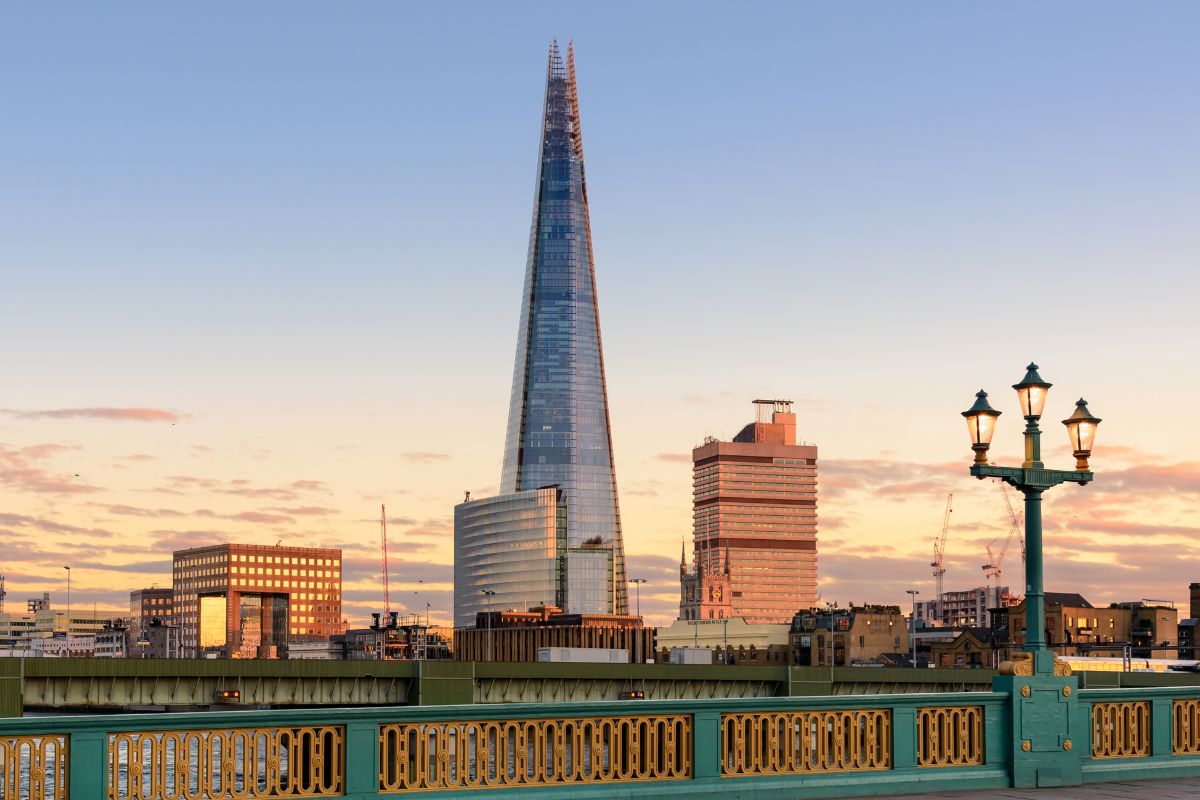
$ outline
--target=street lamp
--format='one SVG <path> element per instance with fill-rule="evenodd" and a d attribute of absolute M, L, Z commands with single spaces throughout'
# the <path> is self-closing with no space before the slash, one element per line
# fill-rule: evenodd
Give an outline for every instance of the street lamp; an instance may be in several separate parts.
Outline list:
<path fill-rule="evenodd" d="M 71 620 L 71 566 L 64 565 L 67 575 L 67 607 L 66 634 L 68 645 L 68 654 L 69 656 L 70 644 Z"/>
<path fill-rule="evenodd" d="M 979 479 L 998 478 L 1024 494 L 1025 502 L 1026 584 L 1026 641 L 1024 647 L 1032 663 L 1012 663 L 1007 670 L 1012 674 L 1042 675 L 1069 674 L 1069 666 L 1055 661 L 1053 653 L 1047 648 L 1045 631 L 1041 500 L 1045 491 L 1062 483 L 1069 482 L 1085 485 L 1095 478 L 1088 465 L 1097 426 L 1101 420 L 1092 416 L 1082 398 L 1076 405 L 1075 413 L 1064 421 L 1076 460 L 1076 469 L 1072 471 L 1046 469 L 1041 459 L 1039 422 L 1051 384 L 1041 378 L 1036 364 L 1030 363 L 1021 382 L 1014 385 L 1026 423 L 1024 433 L 1025 457 L 1021 467 L 998 467 L 987 463 L 986 454 L 999 412 L 988 406 L 985 392 L 978 392 L 975 404 L 962 414 L 967 420 L 975 458 L 969 473 Z"/>
<path fill-rule="evenodd" d="M 915 630 L 916 614 L 915 610 L 916 598 L 919 594 L 919 590 L 910 589 L 905 592 L 911 596 L 912 604 L 912 610 L 910 618 L 910 633 L 912 656 L 912 665 L 915 669 L 917 665 L 917 643 L 915 635 Z"/>
<path fill-rule="evenodd" d="M 636 612 L 638 619 L 637 638 L 635 644 L 635 653 L 638 664 L 644 664 L 643 646 L 642 643 L 644 629 L 640 612 L 640 585 L 646 582 L 646 579 L 638 578 L 630 578 L 627 582 L 635 585 L 636 607 Z M 643 675 L 642 680 L 642 697 L 645 698 L 645 682 Z"/>
<path fill-rule="evenodd" d="M 487 598 L 487 661 L 492 661 L 492 601 L 496 594 L 495 590 L 482 589 L 481 591 Z"/>

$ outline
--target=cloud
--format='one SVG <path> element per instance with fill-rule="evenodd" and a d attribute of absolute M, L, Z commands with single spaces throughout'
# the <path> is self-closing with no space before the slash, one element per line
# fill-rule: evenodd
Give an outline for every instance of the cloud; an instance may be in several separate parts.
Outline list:
<path fill-rule="evenodd" d="M 205 491 L 213 493 L 244 497 L 262 498 L 285 502 L 298 500 L 305 493 L 316 493 L 331 494 L 322 481 L 308 479 L 295 481 L 284 486 L 268 487 L 257 487 L 252 485 L 250 481 L 243 479 L 235 479 L 228 481 L 185 475 L 173 475 L 166 478 L 167 484 L 149 489 L 154 492 L 176 495 L 186 495 Z"/>
<path fill-rule="evenodd" d="M 654 457 L 660 461 L 691 463 L 692 461 L 692 457 L 690 453 L 676 453 L 660 452 Z"/>
<path fill-rule="evenodd" d="M 449 454 L 427 451 L 408 451 L 400 454 L 403 459 L 410 461 L 420 463 L 428 463 L 447 460 L 451 457 Z"/>
<path fill-rule="evenodd" d="M 112 531 L 100 528 L 85 528 L 56 522 L 52 520 L 11 513 L 0 513 L 0 524 L 16 527 L 32 528 L 49 533 L 55 533 L 76 534 L 109 538 L 114 535 Z"/>
<path fill-rule="evenodd" d="M 0 443 L 0 485 L 19 491 L 50 494 L 72 494 L 98 492 L 100 488 L 77 480 L 79 475 L 52 473 L 38 463 L 62 453 L 77 450 L 78 446 L 53 443 L 48 443 L 18 448 Z"/>
<path fill-rule="evenodd" d="M 5 409 L 1 412 L 21 419 L 93 419 L 146 422 L 165 422 L 174 423 L 182 421 L 190 417 L 170 410 L 163 409 L 134 407 L 128 408 L 94 407 L 90 408 L 76 408 L 33 410 Z"/>
<path fill-rule="evenodd" d="M 280 507 L 267 509 L 270 511 L 277 511 L 281 513 L 296 516 L 330 516 L 338 513 L 336 509 L 320 506 L 299 506 L 297 507 Z"/>

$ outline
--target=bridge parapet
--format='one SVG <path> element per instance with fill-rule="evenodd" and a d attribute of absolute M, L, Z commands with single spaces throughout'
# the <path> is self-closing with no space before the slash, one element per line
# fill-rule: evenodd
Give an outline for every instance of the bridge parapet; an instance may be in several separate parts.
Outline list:
<path fill-rule="evenodd" d="M 941 790 L 1002 788 L 1029 781 L 1020 771 L 1024 740 L 1047 743 L 1036 762 L 1043 774 L 1083 782 L 1200 775 L 1200 687 L 1087 690 L 1067 694 L 1071 746 L 1062 748 L 1063 732 L 1037 715 L 1035 694 L 1016 683 L 1016 691 L 850 696 L 321 709 L 0 719 L 0 797 L 13 800 L 340 797 L 378 799 L 412 794 L 485 800 L 522 796 L 532 789 L 546 797 L 831 797 Z"/>

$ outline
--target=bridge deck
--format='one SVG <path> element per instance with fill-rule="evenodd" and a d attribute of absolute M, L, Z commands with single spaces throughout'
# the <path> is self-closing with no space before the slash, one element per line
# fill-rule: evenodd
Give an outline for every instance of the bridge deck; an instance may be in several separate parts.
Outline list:
<path fill-rule="evenodd" d="M 946 792 L 904 795 L 904 800 L 1051 800 L 1194 800 L 1200 797 L 1200 778 L 1116 782 L 1067 787 L 1032 789 L 1002 789 Z"/>

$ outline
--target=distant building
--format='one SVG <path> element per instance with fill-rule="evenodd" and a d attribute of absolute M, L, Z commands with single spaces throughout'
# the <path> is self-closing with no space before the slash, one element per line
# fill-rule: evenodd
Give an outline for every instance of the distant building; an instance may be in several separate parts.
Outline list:
<path fill-rule="evenodd" d="M 334 549 L 228 544 L 177 551 L 173 554 L 173 615 L 179 624 L 182 656 L 188 659 L 213 655 L 229 658 L 282 658 L 290 642 L 322 641 L 344 632 L 341 611 L 341 549 Z"/>
<path fill-rule="evenodd" d="M 750 665 L 785 665 L 790 663 L 790 624 L 774 623 L 750 624 L 740 617 L 706 618 L 678 619 L 671 626 L 657 630 L 658 662 L 668 664 L 671 651 L 705 649 L 711 652 L 706 663 Z"/>
<path fill-rule="evenodd" d="M 94 636 L 120 615 L 112 612 L 95 612 L 90 608 L 72 607 L 68 618 L 67 609 L 52 607 L 49 593 L 44 593 L 42 597 L 29 599 L 26 613 L 0 612 L 0 645 L 19 649 L 32 649 L 33 641 L 55 637 L 74 639 L 70 644 L 53 644 L 48 647 L 57 655 L 63 655 L 67 652 L 86 649 L 89 656 L 94 649 Z"/>
<path fill-rule="evenodd" d="M 156 620 L 169 625 L 174 622 L 173 613 L 173 590 L 169 588 L 146 588 L 130 592 L 130 611 L 127 623 L 132 636 L 136 638 L 140 637 L 142 631 L 151 621 Z"/>
<path fill-rule="evenodd" d="M 136 634 L 132 628 L 126 631 L 126 650 L 129 658 L 178 658 L 180 654 L 180 629 L 177 625 L 155 618 L 144 625 Z"/>
<path fill-rule="evenodd" d="M 751 624 L 789 623 L 797 611 L 816 603 L 817 549 L 817 447 L 796 442 L 796 419 L 789 400 L 755 400 L 756 421 L 745 426 L 729 443 L 710 438 L 693 450 L 693 570 L 681 574 L 681 619 L 691 615 L 716 618 L 722 610 Z M 722 593 L 728 579 L 728 607 L 713 597 L 714 589 Z"/>
<path fill-rule="evenodd" d="M 1129 626 L 1130 632 L 1131 656 L 1135 658 L 1151 658 L 1172 659 L 1181 658 L 1177 647 L 1182 644 L 1179 640 L 1179 629 L 1178 610 L 1172 606 L 1141 602 L 1125 602 L 1116 604 L 1117 608 L 1128 609 L 1131 616 Z"/>
<path fill-rule="evenodd" d="M 128 631 L 123 621 L 118 620 L 94 635 L 95 648 L 94 653 L 95 658 L 128 658 Z"/>
<path fill-rule="evenodd" d="M 623 649 L 630 652 L 630 663 L 640 658 L 652 661 L 655 651 L 655 629 L 643 627 L 641 618 L 625 615 L 570 614 L 552 606 L 532 608 L 528 611 L 504 611 L 479 614 L 473 627 L 454 630 L 454 659 L 460 661 L 537 662 L 538 649 L 549 647 Z"/>
<path fill-rule="evenodd" d="M 1000 587 L 999 591 L 994 587 L 980 586 L 968 590 L 944 592 L 941 598 L 941 617 L 938 616 L 938 599 L 918 602 L 915 607 L 916 618 L 920 621 L 926 621 L 938 626 L 959 627 L 991 627 L 990 607 L 1006 607 L 1012 604 L 1013 600 L 1008 587 Z"/>
<path fill-rule="evenodd" d="M 933 643 L 930 648 L 930 662 L 932 666 L 943 668 L 954 668 L 995 669 L 999 663 L 996 658 L 990 630 L 978 627 L 968 627 L 963 629 L 950 641 Z"/>
<path fill-rule="evenodd" d="M 864 605 L 842 609 L 832 608 L 798 613 L 793 617 L 790 633 L 794 664 L 804 666 L 847 666 L 861 664 L 879 663 L 882 654 L 904 652 L 908 647 L 908 637 L 905 618 L 898 606 Z"/>
<path fill-rule="evenodd" d="M 734 617 L 733 610 L 729 558 L 711 559 L 694 561 L 690 570 L 681 553 L 680 572 L 680 620 L 720 620 Z"/>

